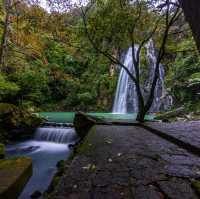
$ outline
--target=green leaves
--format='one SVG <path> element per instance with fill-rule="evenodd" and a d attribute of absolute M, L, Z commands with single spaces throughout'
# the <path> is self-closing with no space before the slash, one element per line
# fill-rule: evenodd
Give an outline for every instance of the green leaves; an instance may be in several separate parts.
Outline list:
<path fill-rule="evenodd" d="M 0 101 L 2 101 L 7 98 L 9 98 L 15 96 L 20 89 L 18 85 L 17 84 L 6 80 L 4 76 L 0 74 Z"/>

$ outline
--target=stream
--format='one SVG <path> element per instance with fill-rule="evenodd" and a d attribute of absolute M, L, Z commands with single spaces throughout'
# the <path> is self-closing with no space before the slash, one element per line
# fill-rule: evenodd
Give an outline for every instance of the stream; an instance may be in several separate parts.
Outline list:
<path fill-rule="evenodd" d="M 61 160 L 66 160 L 69 156 L 71 151 L 69 147 L 69 143 L 74 143 L 77 139 L 76 133 L 73 128 L 61 127 L 41 127 L 36 130 L 35 135 L 33 139 L 13 144 L 6 147 L 6 154 L 8 158 L 12 158 L 16 157 L 25 156 L 32 158 L 33 162 L 33 175 L 29 180 L 20 196 L 19 195 L 18 199 L 30 199 L 31 194 L 37 191 L 44 192 L 48 187 L 53 177 L 56 172 L 56 164 Z"/>

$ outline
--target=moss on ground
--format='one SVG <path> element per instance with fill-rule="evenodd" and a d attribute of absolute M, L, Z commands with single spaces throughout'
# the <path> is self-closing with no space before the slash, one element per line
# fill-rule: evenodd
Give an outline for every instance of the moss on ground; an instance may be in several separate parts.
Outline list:
<path fill-rule="evenodd" d="M 7 199 L 16 199 L 19 195 L 28 181 L 29 179 L 32 175 L 32 162 L 31 158 L 21 157 L 22 158 L 10 159 L 0 160 L 0 198 Z"/>
<path fill-rule="evenodd" d="M 5 156 L 5 146 L 4 145 L 0 143 L 0 159 L 3 159 Z"/>
<path fill-rule="evenodd" d="M 75 156 L 76 155 L 87 154 L 91 152 L 89 151 L 92 151 L 93 146 L 90 141 L 92 140 L 92 139 L 96 134 L 96 128 L 97 127 L 93 126 L 88 133 L 88 134 L 85 138 L 81 143 L 79 147 L 77 148 Z"/>

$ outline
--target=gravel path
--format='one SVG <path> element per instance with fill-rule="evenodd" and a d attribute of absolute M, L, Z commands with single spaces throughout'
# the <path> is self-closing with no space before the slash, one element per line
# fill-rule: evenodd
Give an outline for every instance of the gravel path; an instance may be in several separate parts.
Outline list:
<path fill-rule="evenodd" d="M 52 199 L 184 199 L 194 199 L 198 198 L 191 185 L 192 180 L 200 178 L 200 158 L 173 144 L 147 131 L 140 127 L 128 126 L 106 126 L 101 125 L 93 127 L 84 143 L 80 148 L 78 154 L 73 160 L 69 166 L 66 166 L 66 171 L 59 184 L 56 191 L 51 196 Z"/>

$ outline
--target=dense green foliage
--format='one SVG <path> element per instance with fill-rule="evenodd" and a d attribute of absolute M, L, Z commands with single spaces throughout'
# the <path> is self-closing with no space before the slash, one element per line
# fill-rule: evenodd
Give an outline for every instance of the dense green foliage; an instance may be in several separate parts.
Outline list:
<path fill-rule="evenodd" d="M 73 45 L 81 40 L 81 38 L 75 38 L 76 31 L 74 27 L 79 24 L 79 20 L 74 21 L 71 14 L 62 14 L 54 13 L 50 14 L 41 8 L 36 6 L 27 7 L 25 4 L 21 4 L 17 9 L 13 9 L 12 20 L 8 39 L 9 43 L 6 55 L 6 63 L 2 70 L 0 77 L 0 101 L 7 102 L 27 108 L 33 108 L 36 110 L 51 110 L 73 111 L 73 110 L 108 111 L 111 109 L 112 101 L 116 83 L 116 77 L 109 74 L 109 68 L 111 63 L 97 54 L 93 49 L 85 48 L 84 51 L 79 47 L 75 46 L 70 46 L 73 40 Z M 3 24 L 4 16 L 3 9 L 1 19 Z M 69 23 L 69 28 L 66 24 Z M 71 43 L 68 43 L 69 39 Z"/>
<path fill-rule="evenodd" d="M 188 108 L 192 110 L 199 111 L 200 109 L 200 102 L 199 104 L 200 95 L 199 91 L 200 85 L 200 58 L 195 46 L 194 42 L 191 36 L 190 37 L 182 38 L 181 42 L 174 48 L 177 52 L 175 57 L 174 62 L 168 64 L 170 65 L 167 76 L 167 83 L 169 88 L 171 88 L 171 92 L 174 98 L 175 102 L 175 106 L 179 106 L 184 105 Z"/>
<path fill-rule="evenodd" d="M 49 13 L 39 6 L 27 6 L 23 2 L 14 7 L 13 6 L 10 18 L 11 22 L 9 26 L 8 42 L 6 50 L 5 66 L 1 67 L 0 82 L 0 101 L 4 103 L 9 103 L 27 109 L 34 111 L 72 111 L 76 110 L 91 111 L 110 111 L 112 106 L 113 99 L 116 87 L 117 73 L 111 74 L 110 69 L 113 65 L 106 57 L 98 53 L 88 40 L 85 34 L 84 29 L 79 10 L 74 8 L 71 12 L 63 13 L 54 12 Z M 170 35 L 170 40 L 166 52 L 166 56 L 164 61 L 167 77 L 167 86 L 171 92 L 175 100 L 175 106 L 179 106 L 183 104 L 197 104 L 199 99 L 200 71 L 200 61 L 194 45 L 192 37 L 189 30 L 184 30 L 184 34 L 180 33 Z M 131 43 L 130 30 L 139 13 L 137 7 L 131 6 L 122 7 L 119 1 L 96 1 L 99 3 L 89 16 L 88 21 L 88 28 L 96 44 L 101 45 L 102 48 L 117 56 L 121 52 L 125 50 Z M 157 20 L 158 16 L 154 13 L 148 12 L 144 0 L 142 16 L 137 24 L 134 37 L 136 43 L 148 35 Z M 5 10 L 1 3 L 0 10 L 0 34 L 3 35 L 3 31 L 5 19 Z M 160 34 L 163 30 L 163 21 L 160 19 L 155 39 L 156 47 L 160 42 Z M 182 19 L 176 25 L 175 30 L 182 29 L 183 26 L 188 27 Z M 141 64 L 142 73 L 146 73 L 145 69 L 146 61 L 142 56 Z"/>

